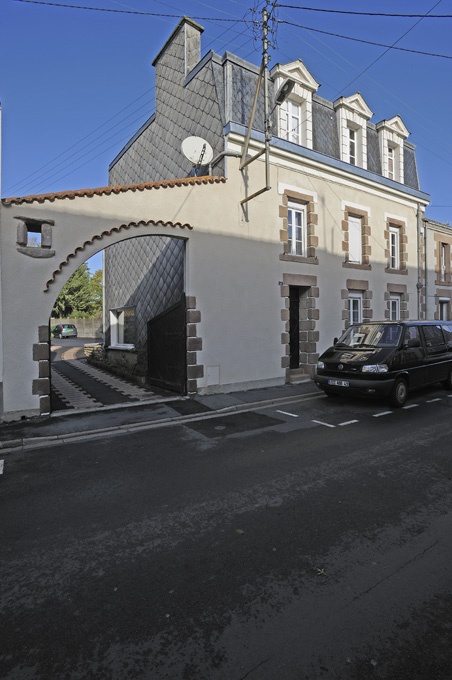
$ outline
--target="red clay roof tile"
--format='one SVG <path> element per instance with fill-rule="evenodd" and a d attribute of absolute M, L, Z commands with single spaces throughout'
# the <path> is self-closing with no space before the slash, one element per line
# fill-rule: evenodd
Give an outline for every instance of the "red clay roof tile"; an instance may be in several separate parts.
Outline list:
<path fill-rule="evenodd" d="M 76 197 L 91 197 L 97 195 L 104 195 L 117 194 L 129 191 L 141 191 L 149 189 L 171 188 L 175 187 L 195 185 L 225 183 L 226 179 L 224 177 L 206 176 L 200 177 L 193 177 L 135 184 L 93 188 L 94 189 L 72 190 L 64 191 L 56 193 L 51 193 L 18 197 L 5 198 L 1 201 L 5 206 L 16 204 L 32 203 L 36 201 L 40 203 L 47 201 L 53 202 L 57 199 L 72 199 Z"/>

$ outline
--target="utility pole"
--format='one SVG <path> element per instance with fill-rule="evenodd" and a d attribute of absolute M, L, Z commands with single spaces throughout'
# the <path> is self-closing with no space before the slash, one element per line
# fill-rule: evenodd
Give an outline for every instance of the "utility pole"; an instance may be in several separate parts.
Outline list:
<path fill-rule="evenodd" d="M 265 5 L 262 11 L 262 61 L 248 128 L 242 155 L 240 166 L 241 172 L 242 170 L 265 153 L 265 180 L 266 186 L 241 201 L 242 205 L 250 200 L 271 189 L 270 182 L 270 161 L 269 156 L 270 152 L 271 128 L 269 112 L 268 91 L 268 12 Z M 252 127 L 262 79 L 264 84 L 264 90 L 263 94 L 264 98 L 264 149 L 259 152 L 249 159 L 246 159 Z"/>

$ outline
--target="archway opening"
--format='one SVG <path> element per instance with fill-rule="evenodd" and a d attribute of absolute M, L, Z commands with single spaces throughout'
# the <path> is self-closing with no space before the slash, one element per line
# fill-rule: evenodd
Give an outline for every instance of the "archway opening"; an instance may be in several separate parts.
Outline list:
<path fill-rule="evenodd" d="M 56 300 L 51 319 L 51 411 L 91 409 L 114 405 L 160 401 L 186 393 L 187 371 L 185 283 L 185 239 L 171 236 L 148 235 L 134 237 L 112 244 L 83 264 L 70 279 Z M 83 309 L 76 309 L 78 303 L 82 308 L 88 295 L 90 303 Z"/>

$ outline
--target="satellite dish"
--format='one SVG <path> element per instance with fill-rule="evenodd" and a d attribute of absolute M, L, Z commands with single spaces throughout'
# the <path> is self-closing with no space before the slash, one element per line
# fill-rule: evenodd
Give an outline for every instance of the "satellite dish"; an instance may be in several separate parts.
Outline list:
<path fill-rule="evenodd" d="M 209 164 L 213 157 L 213 149 L 207 141 L 200 137 L 195 136 L 191 136 L 183 139 L 181 146 L 182 152 L 186 158 L 199 168 L 200 166 Z"/>

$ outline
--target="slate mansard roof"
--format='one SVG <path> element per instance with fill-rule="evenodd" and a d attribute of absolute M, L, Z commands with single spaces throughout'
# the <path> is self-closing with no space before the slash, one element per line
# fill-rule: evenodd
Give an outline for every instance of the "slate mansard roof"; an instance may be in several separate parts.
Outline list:
<path fill-rule="evenodd" d="M 193 21 L 183 18 L 153 62 L 156 69 L 156 97 L 155 112 L 136 133 L 112 162 L 109 169 L 109 181 L 111 185 L 139 183 L 189 176 L 193 167 L 181 152 L 181 143 L 187 136 L 194 135 L 206 139 L 213 148 L 214 158 L 224 151 L 224 134 L 233 123 L 247 128 L 259 73 L 258 67 L 228 52 L 221 57 L 211 51 L 200 59 L 200 37 L 203 29 Z M 312 120 L 313 150 L 334 159 L 340 160 L 338 119 L 333 104 L 314 93 L 312 97 Z M 367 170 L 381 176 L 382 166 L 377 128 L 375 124 L 367 121 Z M 414 145 L 404 140 L 404 185 L 418 191 L 419 187 Z M 261 91 L 252 128 L 260 132 L 264 131 L 263 109 L 263 96 Z M 222 159 L 212 167 L 211 174 L 223 176 L 226 171 Z M 275 85 L 269 77 L 269 94 L 271 101 L 275 94 Z M 272 123 L 273 136 L 277 134 L 277 114 L 275 110 Z M 204 167 L 199 174 L 208 174 L 210 168 Z M 298 145 L 290 144 L 291 151 Z"/>

